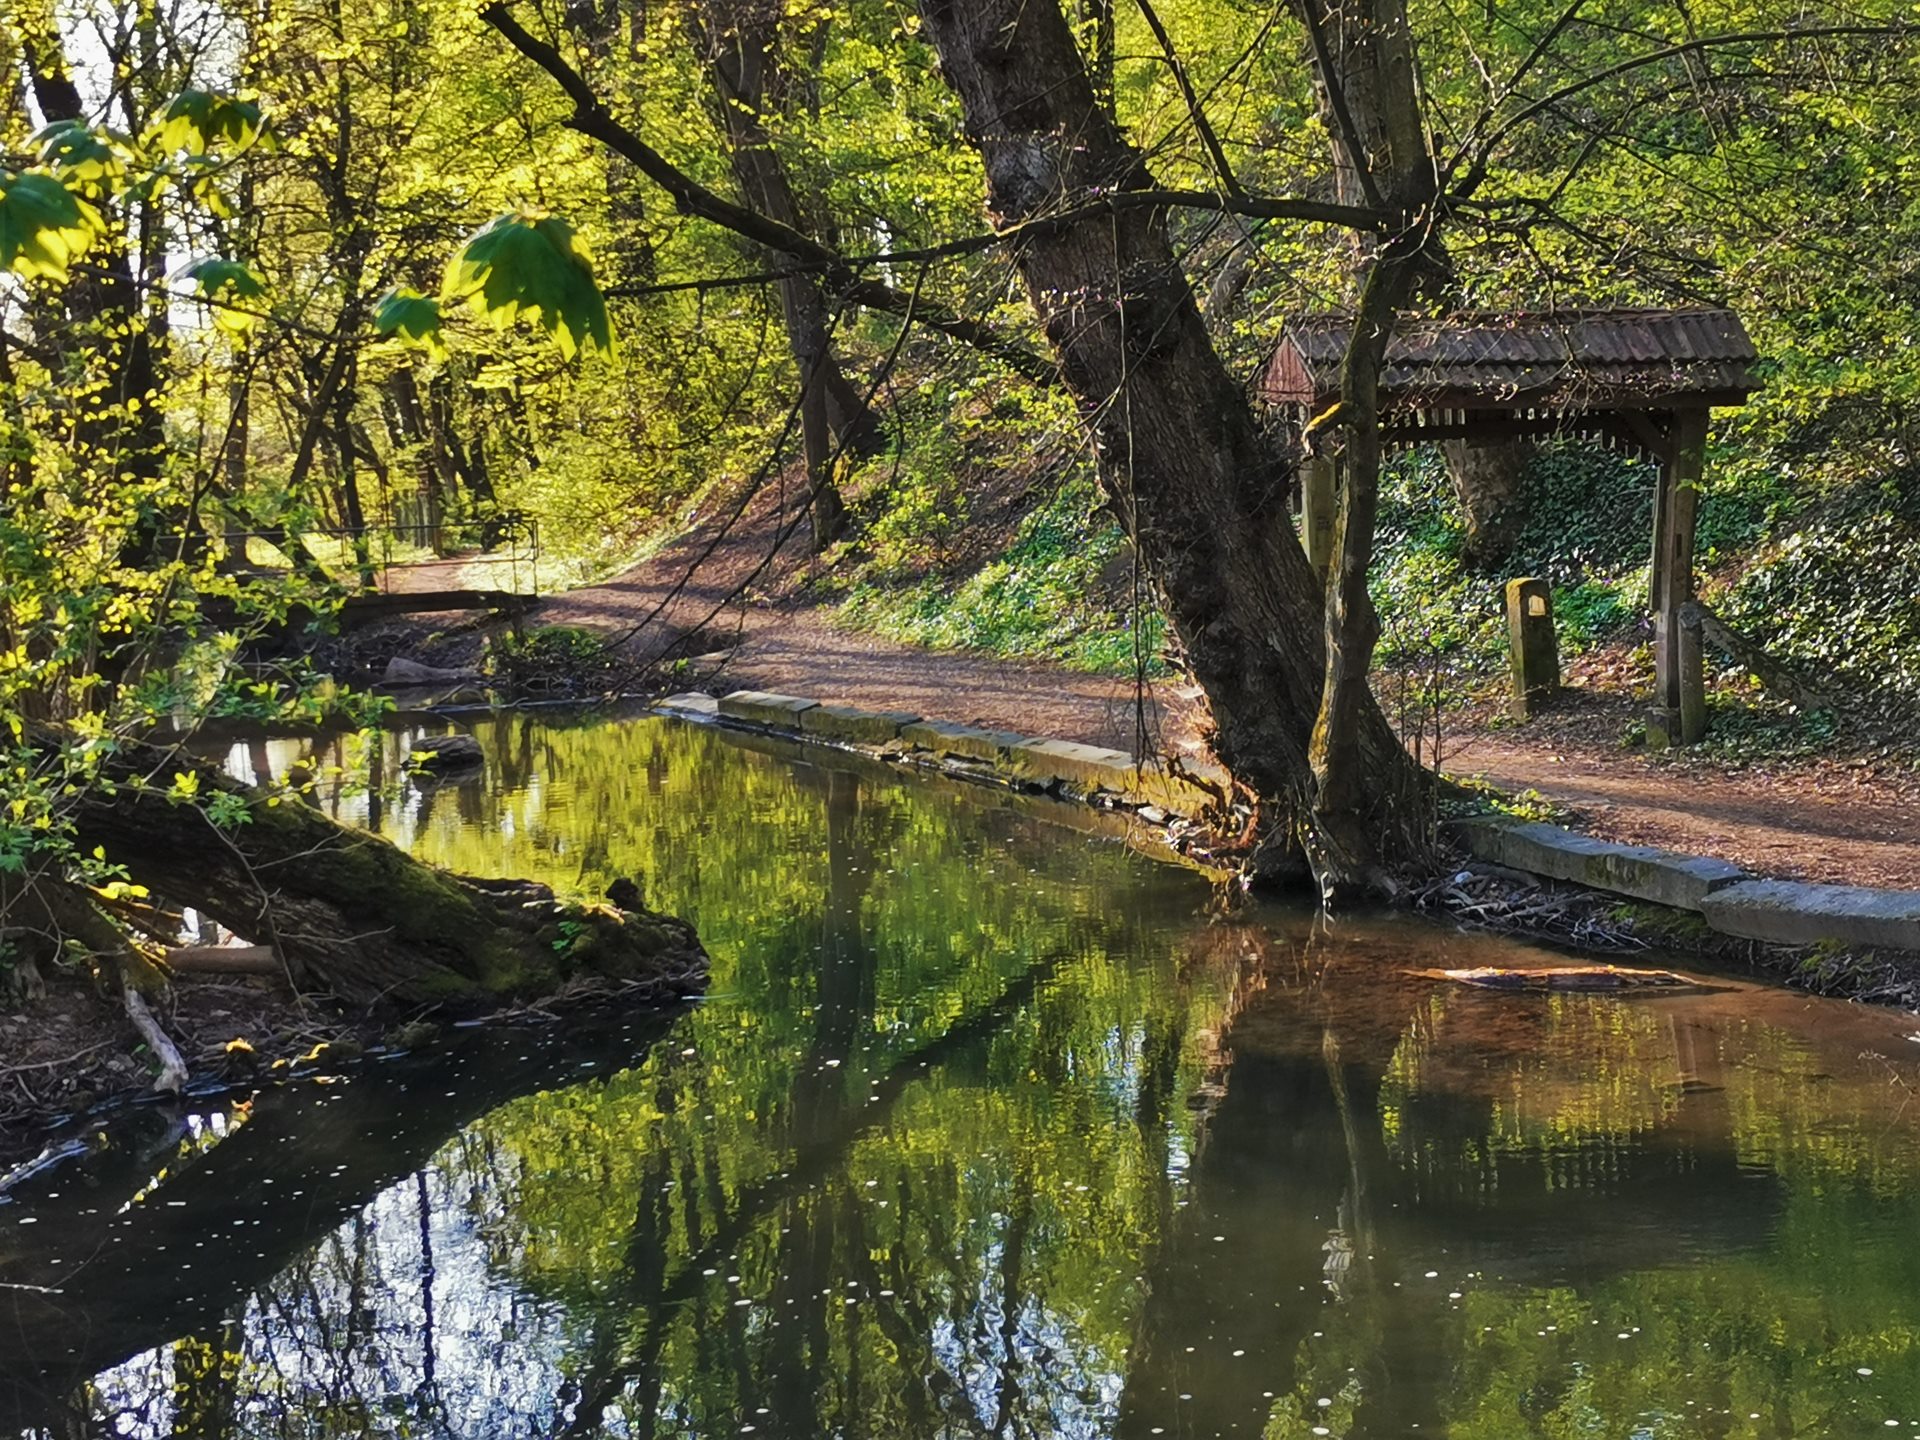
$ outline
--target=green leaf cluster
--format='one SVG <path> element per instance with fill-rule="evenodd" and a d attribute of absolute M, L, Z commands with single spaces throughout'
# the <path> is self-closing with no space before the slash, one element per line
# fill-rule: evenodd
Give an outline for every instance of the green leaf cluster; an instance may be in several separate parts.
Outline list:
<path fill-rule="evenodd" d="M 583 349 L 613 355 L 613 335 L 605 301 L 595 282 L 591 264 L 568 222 L 533 210 L 495 218 L 472 235 L 449 264 L 441 293 L 446 304 L 466 300 L 474 313 L 501 329 L 524 317 L 550 334 L 568 359 Z M 416 308 L 411 314 L 417 320 L 424 318 Z"/>

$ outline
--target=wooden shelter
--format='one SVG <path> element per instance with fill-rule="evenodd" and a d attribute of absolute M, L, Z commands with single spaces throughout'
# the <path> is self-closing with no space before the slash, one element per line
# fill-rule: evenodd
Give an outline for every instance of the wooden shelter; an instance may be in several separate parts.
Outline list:
<path fill-rule="evenodd" d="M 1652 555 L 1651 602 L 1656 631 L 1656 720 L 1673 740 L 1693 740 L 1704 730 L 1704 694 L 1698 632 L 1682 625 L 1682 610 L 1693 598 L 1695 528 L 1709 410 L 1741 405 L 1757 387 L 1755 348 L 1736 314 L 1722 309 L 1616 309 L 1506 313 L 1470 312 L 1439 318 L 1405 317 L 1389 342 L 1380 398 L 1384 443 L 1394 448 L 1447 440 L 1576 434 L 1659 464 Z M 1261 400 L 1290 412 L 1300 427 L 1338 401 L 1340 370 L 1353 322 L 1349 316 L 1317 315 L 1290 319 L 1256 384 Z M 1302 478 L 1304 540 L 1321 566 L 1331 542 L 1332 463 L 1310 457 Z"/>

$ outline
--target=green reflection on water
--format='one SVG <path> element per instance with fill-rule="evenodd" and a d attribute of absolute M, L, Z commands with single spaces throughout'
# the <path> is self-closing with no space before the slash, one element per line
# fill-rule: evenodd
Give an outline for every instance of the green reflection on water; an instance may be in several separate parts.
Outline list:
<path fill-rule="evenodd" d="M 506 716 L 477 724 L 489 770 L 466 783 L 380 796 L 323 783 L 328 802 L 443 864 L 597 893 L 618 875 L 640 878 L 650 903 L 693 919 L 714 956 L 711 997 L 657 1030 L 594 1037 L 536 1030 L 424 1069 L 378 1069 L 327 1096 L 268 1095 L 230 1138 L 199 1149 L 113 1223 L 84 1217 L 72 1190 L 23 1196 L 37 1229 L 0 1210 L 0 1283 L 62 1290 L 17 1303 L 26 1369 L 12 1400 L 23 1423 L 76 1414 L 139 1434 L 1087 1435 L 1737 1437 L 1920 1433 L 1913 1084 L 1898 1020 L 1739 986 L 1636 1001 L 1449 991 L 1411 970 L 1541 958 L 1520 946 L 1392 921 L 1325 930 L 1285 911 L 1209 921 L 1206 884 L 991 792 L 892 779 L 882 767 L 657 721 L 606 723 Z M 252 1268 L 221 1248 L 252 1226 L 279 1236 Z M 108 1276 L 119 1251 L 138 1284 L 74 1281 L 62 1261 Z M 221 1157 L 282 1187 L 244 1200 Z M 57 1324 L 90 1336 L 61 1374 Z M 278 744 L 251 750 L 255 770 L 295 759 Z M 132 1187 L 175 1151 L 125 1167 Z M 393 775 L 406 740 L 394 739 L 376 769 Z M 119 1194 L 104 1171 L 88 1205 Z"/>

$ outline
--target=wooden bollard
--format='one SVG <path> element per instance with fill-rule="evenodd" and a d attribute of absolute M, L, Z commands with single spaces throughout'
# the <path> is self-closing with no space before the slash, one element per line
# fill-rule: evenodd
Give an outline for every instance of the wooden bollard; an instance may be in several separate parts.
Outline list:
<path fill-rule="evenodd" d="M 1527 720 L 1559 689 L 1560 679 L 1550 586 L 1546 581 L 1534 578 L 1519 578 L 1507 583 L 1505 595 L 1510 638 L 1510 659 L 1512 682 L 1512 711 L 1516 719 Z"/>

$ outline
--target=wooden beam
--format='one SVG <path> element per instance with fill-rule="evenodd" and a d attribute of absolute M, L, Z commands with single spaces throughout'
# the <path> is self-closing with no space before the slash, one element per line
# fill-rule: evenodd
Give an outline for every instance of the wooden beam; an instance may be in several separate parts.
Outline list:
<path fill-rule="evenodd" d="M 538 596 L 491 590 L 442 590 L 438 591 L 374 593 L 350 595 L 342 602 L 339 613 L 343 621 L 361 621 L 405 614 L 486 609 L 518 614 L 538 602 Z"/>
<path fill-rule="evenodd" d="M 175 947 L 165 952 L 164 960 L 170 969 L 180 972 L 253 975 L 285 977 L 285 970 L 271 946 L 203 946 Z"/>
<path fill-rule="evenodd" d="M 1738 390 L 1651 390 L 1640 394 L 1583 385 L 1550 387 L 1506 393 L 1484 388 L 1419 389 L 1382 388 L 1380 400 L 1383 413 L 1401 415 L 1419 412 L 1430 417 L 1515 415 L 1544 410 L 1562 414 L 1600 415 L 1637 413 L 1663 417 L 1682 410 L 1736 408 L 1745 405 L 1749 392 Z M 1321 413 L 1340 399 L 1338 387 L 1323 387 L 1310 392 L 1265 393 L 1269 403 L 1299 406 L 1311 414 Z"/>
<path fill-rule="evenodd" d="M 1597 428 L 1598 422 L 1586 416 L 1568 416 L 1552 419 L 1468 419 L 1464 421 L 1431 421 L 1421 418 L 1411 421 L 1396 419 L 1382 427 L 1382 443 L 1407 445 L 1455 439 L 1494 438 L 1563 433 L 1583 433 Z M 1425 418 L 1427 412 L 1415 412 Z"/>
<path fill-rule="evenodd" d="M 1672 421 L 1670 416 L 1659 417 L 1668 421 L 1665 428 L 1650 414 L 1619 409 L 1608 416 L 1630 441 L 1654 459 L 1664 464 L 1671 459 L 1673 452 Z"/>
<path fill-rule="evenodd" d="M 1301 513 L 1301 541 L 1316 574 L 1324 581 L 1331 563 L 1338 493 L 1334 462 L 1327 458 L 1311 457 L 1300 468 Z"/>

